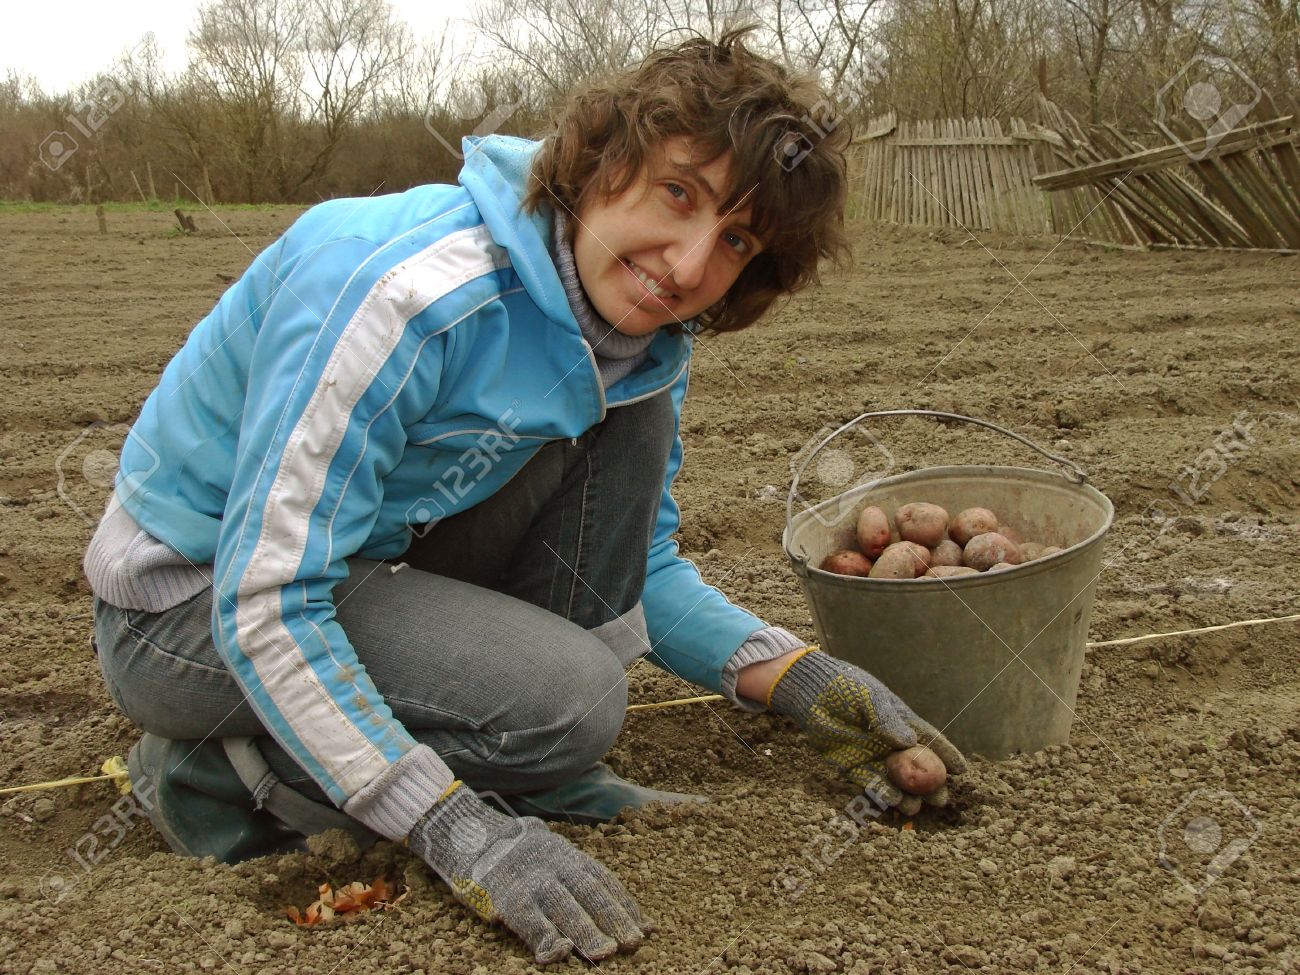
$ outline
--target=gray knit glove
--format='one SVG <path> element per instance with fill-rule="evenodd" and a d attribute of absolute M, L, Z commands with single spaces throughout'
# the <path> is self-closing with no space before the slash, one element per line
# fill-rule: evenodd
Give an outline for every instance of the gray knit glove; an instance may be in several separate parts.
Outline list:
<path fill-rule="evenodd" d="M 564 960 L 575 949 L 591 961 L 605 958 L 620 948 L 634 948 L 650 928 L 619 878 L 534 817 L 514 818 L 496 811 L 457 780 L 450 791 L 417 822 L 408 837 L 409 847 L 443 878 L 456 897 L 486 921 L 500 920 L 526 942 L 539 964 Z"/>
<path fill-rule="evenodd" d="M 923 744 L 935 752 L 952 775 L 966 770 L 963 755 L 934 727 L 916 715 L 901 699 L 866 671 L 817 649 L 797 658 L 775 684 L 770 694 L 769 708 L 798 722 L 825 760 L 851 781 L 865 788 L 887 806 L 896 806 L 907 815 L 916 813 L 923 802 L 941 807 L 948 799 L 946 784 L 924 798 L 905 795 L 886 777 L 885 758 L 893 751 Z"/>

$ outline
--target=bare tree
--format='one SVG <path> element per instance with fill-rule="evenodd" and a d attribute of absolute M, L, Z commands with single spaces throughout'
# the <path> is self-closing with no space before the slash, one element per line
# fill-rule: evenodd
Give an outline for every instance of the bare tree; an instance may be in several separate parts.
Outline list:
<path fill-rule="evenodd" d="M 715 37 L 727 28 L 764 19 L 773 0 L 688 0 L 684 3 L 650 2 L 643 0 L 479 0 L 471 19 L 475 32 L 493 48 L 488 61 L 475 64 L 467 60 L 460 67 L 461 74 L 469 78 L 485 70 L 495 76 L 498 85 L 507 80 L 535 110 L 564 96 L 577 84 L 606 72 L 626 68 L 657 47 L 679 41 L 692 32 Z"/>
<path fill-rule="evenodd" d="M 1101 122 L 1101 90 L 1107 75 L 1108 59 L 1116 50 L 1114 43 L 1117 21 L 1127 19 L 1136 0 L 1062 0 L 1072 49 L 1086 78 L 1088 97 L 1088 120 L 1094 124 Z"/>
<path fill-rule="evenodd" d="M 620 67 L 648 49 L 652 38 L 667 27 L 661 5 L 605 0 L 479 0 L 471 17 L 476 33 L 495 50 L 489 61 L 464 58 L 457 64 L 460 86 L 448 95 L 452 101 L 477 98 L 475 75 L 497 69 L 511 74 L 514 85 L 529 100 L 552 101 L 563 96 L 577 83 L 609 69 Z M 504 56 L 506 64 L 496 59 Z"/>
<path fill-rule="evenodd" d="M 372 117 L 391 116 L 395 117 L 422 118 L 434 104 L 438 90 L 442 85 L 450 55 L 447 35 L 439 34 L 418 43 L 413 40 L 403 56 L 398 58 L 383 78 L 370 91 L 370 113 Z"/>
<path fill-rule="evenodd" d="M 344 136 L 356 123 L 371 94 L 377 90 L 391 71 L 412 56 L 413 39 L 407 26 L 395 19 L 387 0 L 308 0 L 302 38 L 307 77 L 302 87 L 302 102 L 315 146 L 305 167 L 296 158 L 295 147 L 289 148 L 277 166 L 283 193 L 290 195 L 326 172 Z M 289 177 L 297 167 L 297 177 Z"/>
<path fill-rule="evenodd" d="M 189 36 L 194 55 L 190 76 L 212 102 L 220 106 L 227 144 L 243 177 L 243 198 L 252 201 L 268 194 L 278 198 L 292 197 L 325 176 L 340 145 L 388 74 L 412 53 L 410 30 L 395 18 L 387 0 L 213 0 L 199 10 L 199 23 Z"/>
<path fill-rule="evenodd" d="M 216 0 L 199 8 L 198 24 L 189 34 L 189 44 L 194 53 L 189 75 L 194 86 L 221 109 L 226 143 L 244 180 L 243 198 L 250 203 L 258 199 L 263 182 L 274 165 L 277 131 L 284 119 L 297 116 L 301 108 L 302 56 L 302 25 L 307 13 L 306 0 Z"/>
<path fill-rule="evenodd" d="M 1042 6 L 1034 0 L 891 0 L 888 17 L 876 31 L 883 51 L 885 81 L 879 92 L 905 117 L 1001 116 L 1027 109 L 1035 91 L 1033 50 L 1040 44 L 1043 30 Z"/>
<path fill-rule="evenodd" d="M 1256 83 L 1260 86 L 1273 111 L 1293 112 L 1300 108 L 1300 0 L 1231 0 L 1224 5 L 1222 14 L 1227 35 L 1233 39 L 1230 48 L 1233 57 L 1248 65 Z"/>
<path fill-rule="evenodd" d="M 884 0 L 768 0 L 762 8 L 782 58 L 790 65 L 817 73 L 827 85 L 847 102 L 859 102 L 861 93 L 856 87 L 875 78 L 880 70 L 868 48 L 873 13 L 883 5 Z M 845 86 L 851 79 L 853 86 Z"/>
<path fill-rule="evenodd" d="M 155 39 L 149 39 L 120 60 L 118 67 L 137 101 L 147 110 L 155 138 L 192 167 L 193 175 L 186 182 L 201 201 L 209 204 L 215 201 L 212 184 L 212 167 L 218 152 L 220 122 L 216 103 L 206 97 L 205 86 L 199 84 L 192 70 L 177 76 L 168 75 L 162 68 L 160 51 Z"/>

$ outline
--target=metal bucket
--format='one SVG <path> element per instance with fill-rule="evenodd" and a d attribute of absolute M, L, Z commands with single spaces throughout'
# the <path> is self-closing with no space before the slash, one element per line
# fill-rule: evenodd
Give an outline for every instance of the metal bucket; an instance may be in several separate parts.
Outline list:
<path fill-rule="evenodd" d="M 790 485 L 783 546 L 804 591 L 822 649 L 872 673 L 965 751 L 994 760 L 1066 742 L 1072 723 L 1104 538 L 1113 521 L 1114 507 L 1076 465 L 999 426 L 969 417 L 923 409 L 865 413 L 834 431 L 803 459 Z M 891 515 L 902 504 L 920 501 L 939 504 L 953 514 L 973 505 L 989 508 L 1026 539 L 1063 547 L 1063 552 L 1011 569 L 943 579 L 891 580 L 841 576 L 816 568 L 830 552 L 856 547 L 855 524 L 861 508 L 875 504 Z M 800 477 L 819 452 L 838 436 L 868 418 L 910 415 L 927 416 L 973 423 L 1010 436 L 1063 466 L 1069 473 L 985 465 L 929 468 L 880 479 L 793 513 Z"/>

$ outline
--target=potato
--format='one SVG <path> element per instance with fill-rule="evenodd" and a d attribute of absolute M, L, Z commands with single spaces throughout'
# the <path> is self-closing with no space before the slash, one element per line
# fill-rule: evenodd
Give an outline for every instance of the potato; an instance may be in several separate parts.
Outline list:
<path fill-rule="evenodd" d="M 964 576 L 971 575 L 979 575 L 978 571 L 972 568 L 964 566 L 940 565 L 933 565 L 925 575 L 925 578 L 943 578 Z"/>
<path fill-rule="evenodd" d="M 913 579 L 922 573 L 917 572 L 917 556 L 910 547 L 913 543 L 900 542 L 886 548 L 872 568 L 869 574 L 871 578 L 888 579 Z M 925 571 L 922 567 L 921 572 Z"/>
<path fill-rule="evenodd" d="M 987 532 L 974 537 L 965 545 L 963 559 L 965 565 L 983 571 L 987 570 L 999 563 L 1020 564 L 1023 560 L 1022 554 L 1014 542 L 995 532 Z"/>
<path fill-rule="evenodd" d="M 1024 540 L 1023 534 L 1016 529 L 1008 525 L 1000 525 L 994 530 L 998 533 L 1009 539 L 1018 545 L 1023 544 Z"/>
<path fill-rule="evenodd" d="M 1015 568 L 1016 566 L 1008 562 L 999 562 L 990 567 L 988 571 L 999 571 L 1007 569 Z"/>
<path fill-rule="evenodd" d="M 921 502 L 902 505 L 895 513 L 895 522 L 902 540 L 913 542 L 929 548 L 936 546 L 946 537 L 949 517 L 947 511 L 938 505 Z"/>
<path fill-rule="evenodd" d="M 847 549 L 835 552 L 825 558 L 820 566 L 821 570 L 842 575 L 864 577 L 869 574 L 874 563 L 861 553 L 855 550 Z"/>
<path fill-rule="evenodd" d="M 1025 562 L 1033 561 L 1041 557 L 1044 546 L 1038 543 L 1032 542 L 1025 542 L 1020 545 L 1021 552 Z"/>
<path fill-rule="evenodd" d="M 889 518 L 881 508 L 868 505 L 860 514 L 857 521 L 856 533 L 858 545 L 862 553 L 870 559 L 877 559 L 890 542 L 891 526 Z"/>
<path fill-rule="evenodd" d="M 892 752 L 884 759 L 889 780 L 902 791 L 914 795 L 928 795 L 944 784 L 947 778 L 947 770 L 939 756 L 925 746 L 918 745 L 907 749 Z"/>
<path fill-rule="evenodd" d="M 931 553 L 929 549 L 918 543 L 907 541 L 896 543 L 901 547 L 905 547 L 914 556 L 914 570 L 917 577 L 923 575 L 931 565 Z"/>
<path fill-rule="evenodd" d="M 963 555 L 962 547 L 955 542 L 948 539 L 944 539 L 931 549 L 930 566 L 962 567 Z"/>
<path fill-rule="evenodd" d="M 949 534 L 953 541 L 964 547 L 971 539 L 980 534 L 995 532 L 999 523 L 996 515 L 987 508 L 973 507 L 961 511 L 952 521 L 949 527 Z"/>
<path fill-rule="evenodd" d="M 1038 558 L 1046 558 L 1052 555 L 1058 554 L 1064 550 L 1058 546 L 1045 546 L 1042 550 Z"/>

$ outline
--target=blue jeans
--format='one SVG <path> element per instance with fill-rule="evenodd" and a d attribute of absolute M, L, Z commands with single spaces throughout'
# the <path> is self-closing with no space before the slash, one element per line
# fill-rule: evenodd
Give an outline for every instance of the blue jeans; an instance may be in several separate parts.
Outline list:
<path fill-rule="evenodd" d="M 440 521 L 402 555 L 409 568 L 358 558 L 348 560 L 350 576 L 334 590 L 336 617 L 377 689 L 414 738 L 431 746 L 468 786 L 505 795 L 557 786 L 586 770 L 606 753 L 621 729 L 626 707 L 626 669 L 648 650 L 640 607 L 647 558 L 676 424 L 667 391 L 640 402 L 617 408 L 578 439 L 548 442 L 498 493 L 475 507 Z M 267 733 L 213 644 L 211 628 L 212 591 L 206 590 L 160 614 L 122 609 L 94 599 L 95 633 L 100 665 L 110 694 L 121 710 L 144 731 L 172 739 L 254 736 L 272 769 L 283 781 L 324 802 L 324 793 Z"/>

